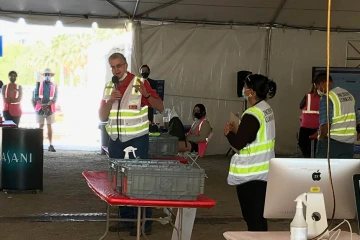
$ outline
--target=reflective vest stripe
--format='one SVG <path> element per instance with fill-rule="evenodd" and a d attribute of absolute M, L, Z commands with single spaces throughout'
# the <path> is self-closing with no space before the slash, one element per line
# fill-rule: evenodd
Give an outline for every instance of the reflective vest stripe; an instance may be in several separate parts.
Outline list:
<path fill-rule="evenodd" d="M 337 128 L 337 129 L 332 131 L 331 135 L 339 135 L 337 136 L 344 135 L 354 135 L 354 133 L 356 130 L 356 128 L 349 127 L 351 128 Z"/>
<path fill-rule="evenodd" d="M 20 97 L 19 96 L 19 85 L 16 84 L 16 89 L 17 89 L 15 97 L 16 98 Z"/>
<path fill-rule="evenodd" d="M 14 92 L 16 92 L 15 97 L 16 98 L 20 97 L 19 96 L 19 92 L 20 86 L 17 84 L 15 84 L 15 89 L 18 90 Z M 7 98 L 9 97 L 9 85 L 6 85 L 6 90 L 4 95 L 6 99 Z"/>
<path fill-rule="evenodd" d="M 333 117 L 332 121 L 333 125 L 334 123 L 338 123 L 350 121 L 356 121 L 356 114 L 354 113 L 349 113 L 351 114 L 346 114 L 341 116 Z"/>
<path fill-rule="evenodd" d="M 333 104 L 333 113 L 334 117 L 339 117 L 341 114 L 341 104 L 338 98 L 336 93 L 332 91 L 329 92 L 329 97 L 331 100 Z"/>
<path fill-rule="evenodd" d="M 260 124 L 260 128 L 258 131 L 257 135 L 258 135 L 256 140 L 253 144 L 261 143 L 265 141 L 266 141 L 266 124 Z M 263 122 L 265 123 L 263 114 L 261 110 L 257 108 L 251 108 L 251 110 L 247 113 L 249 113 L 258 119 L 259 123 Z M 244 149 L 241 150 L 244 151 Z"/>
<path fill-rule="evenodd" d="M 249 156 L 253 156 L 261 154 L 261 153 L 273 150 L 275 146 L 275 140 L 270 140 L 272 141 L 265 142 L 258 144 L 250 145 L 242 149 L 238 155 L 244 157 Z"/>
<path fill-rule="evenodd" d="M 310 114 L 319 114 L 319 111 L 311 110 L 311 94 L 307 94 L 307 103 L 306 101 L 307 107 L 305 111 L 305 109 L 301 111 L 303 112 L 301 113 Z"/>
<path fill-rule="evenodd" d="M 319 111 L 311 111 L 303 110 L 302 113 L 316 114 L 319 114 Z"/>
<path fill-rule="evenodd" d="M 143 122 L 143 123 L 135 125 L 130 126 L 124 125 L 119 125 L 119 131 L 120 133 L 137 134 L 138 132 L 142 132 L 144 130 L 148 130 L 149 124 L 148 122 Z M 111 132 L 117 132 L 117 126 L 115 125 L 110 125 L 112 126 L 107 126 L 107 129 L 111 130 L 109 131 L 114 130 Z"/>
<path fill-rule="evenodd" d="M 232 164 L 230 167 L 230 173 L 235 176 L 244 176 L 251 175 L 262 174 L 268 172 L 269 166 L 269 161 L 265 161 L 265 162 L 258 163 L 247 165 L 236 165 Z"/>
<path fill-rule="evenodd" d="M 137 118 L 142 117 L 146 115 L 147 117 L 148 111 L 148 107 L 146 106 L 140 110 L 140 112 L 137 110 L 132 110 L 120 109 L 119 112 L 119 116 L 121 115 L 122 118 L 126 117 L 129 119 L 133 118 Z M 109 115 L 109 119 L 116 119 L 117 117 L 117 112 L 119 111 L 112 109 L 114 110 L 111 110 Z"/>

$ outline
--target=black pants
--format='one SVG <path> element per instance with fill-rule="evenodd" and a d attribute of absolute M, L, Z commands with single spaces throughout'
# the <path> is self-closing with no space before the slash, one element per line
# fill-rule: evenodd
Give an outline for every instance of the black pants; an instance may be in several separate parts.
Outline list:
<path fill-rule="evenodd" d="M 267 220 L 263 216 L 266 192 L 267 182 L 263 181 L 251 181 L 246 183 L 236 186 L 237 193 L 242 213 L 243 217 L 246 222 L 248 227 L 248 231 L 268 231 Z"/>
<path fill-rule="evenodd" d="M 9 120 L 13 121 L 16 125 L 19 125 L 20 120 L 20 116 L 11 116 L 9 112 L 10 111 L 3 111 L 3 115 L 5 120 Z"/>
<path fill-rule="evenodd" d="M 298 138 L 298 141 L 299 147 L 302 153 L 304 158 L 311 158 L 311 140 L 309 139 L 309 135 L 310 136 L 317 132 L 317 129 L 312 129 L 308 128 L 302 127 L 301 126 Z M 316 152 L 316 148 L 317 140 L 313 140 L 315 141 L 314 146 L 314 153 Z"/>

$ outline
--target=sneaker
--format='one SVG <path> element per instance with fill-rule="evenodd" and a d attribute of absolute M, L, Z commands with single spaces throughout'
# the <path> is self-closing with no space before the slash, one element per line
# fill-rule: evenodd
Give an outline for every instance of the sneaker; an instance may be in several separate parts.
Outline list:
<path fill-rule="evenodd" d="M 132 225 L 121 223 L 117 223 L 117 224 L 110 226 L 108 230 L 111 232 L 125 232 L 130 231 L 134 229 L 134 226 Z"/>
<path fill-rule="evenodd" d="M 56 152 L 56 151 L 53 145 L 50 145 L 48 149 L 48 151 L 52 152 Z"/>
<path fill-rule="evenodd" d="M 135 228 L 130 231 L 130 236 L 137 236 L 137 229 Z M 145 229 L 145 235 L 151 235 L 152 233 L 152 229 Z M 140 232 L 140 237 L 142 234 L 142 229 Z"/>

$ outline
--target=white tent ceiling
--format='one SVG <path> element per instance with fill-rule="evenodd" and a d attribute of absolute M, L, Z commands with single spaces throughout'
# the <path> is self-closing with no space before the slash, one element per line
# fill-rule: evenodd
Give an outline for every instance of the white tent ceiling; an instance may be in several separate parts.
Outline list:
<path fill-rule="evenodd" d="M 67 25 L 87 25 L 96 20 L 100 27 L 113 27 L 119 23 L 119 19 L 150 20 L 177 22 L 246 25 L 268 25 L 315 29 L 322 29 L 326 28 L 327 0 L 75 0 L 0 0 L 0 19 L 13 20 L 23 17 L 30 23 L 53 24 L 59 17 Z M 355 30 L 360 29 L 360 2 L 356 0 L 333 0 L 332 15 L 332 29 L 337 30 Z"/>

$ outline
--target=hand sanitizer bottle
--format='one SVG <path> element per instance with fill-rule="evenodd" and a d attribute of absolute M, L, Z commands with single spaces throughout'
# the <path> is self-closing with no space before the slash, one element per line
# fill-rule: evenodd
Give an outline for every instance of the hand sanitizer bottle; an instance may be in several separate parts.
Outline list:
<path fill-rule="evenodd" d="M 296 206 L 296 212 L 293 220 L 290 225 L 291 233 L 291 240 L 307 240 L 307 234 L 308 226 L 303 214 L 303 202 L 306 206 L 306 201 L 305 196 L 306 198 L 306 193 L 304 193 L 297 197 L 295 201 L 297 203 Z"/>

